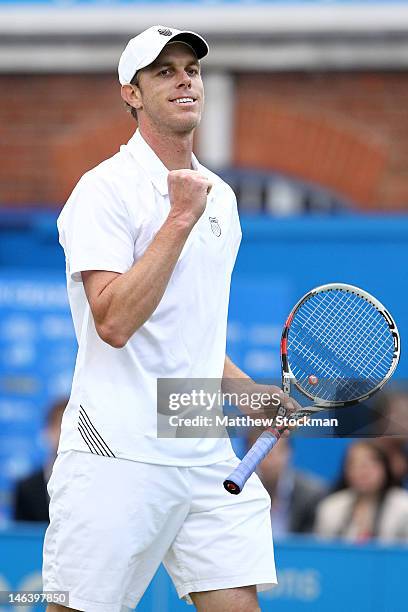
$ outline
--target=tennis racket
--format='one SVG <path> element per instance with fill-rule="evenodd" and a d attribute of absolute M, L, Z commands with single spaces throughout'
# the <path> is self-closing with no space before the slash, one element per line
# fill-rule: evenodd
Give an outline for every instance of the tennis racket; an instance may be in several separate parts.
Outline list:
<path fill-rule="evenodd" d="M 286 322 L 282 333 L 281 344 L 282 388 L 286 395 L 290 395 L 292 384 L 314 404 L 290 414 L 290 419 L 298 419 L 329 408 L 345 407 L 366 400 L 383 387 L 396 369 L 400 353 L 400 341 L 397 327 L 391 315 L 377 299 L 361 289 L 351 285 L 335 283 L 318 287 L 310 291 L 295 305 Z M 282 427 L 265 430 L 237 467 L 223 483 L 226 490 L 232 494 L 239 494 L 248 479 L 266 455 L 275 445 L 286 428 Z M 283 417 L 287 415 L 287 409 L 281 405 L 277 414 Z"/>

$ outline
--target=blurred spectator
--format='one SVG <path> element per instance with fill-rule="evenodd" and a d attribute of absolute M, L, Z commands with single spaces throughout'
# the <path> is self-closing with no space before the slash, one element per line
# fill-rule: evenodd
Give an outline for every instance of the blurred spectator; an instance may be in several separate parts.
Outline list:
<path fill-rule="evenodd" d="M 379 397 L 373 408 L 377 415 L 381 417 L 378 422 L 375 432 L 376 437 L 375 444 L 385 452 L 389 461 L 392 474 L 396 483 L 402 486 L 408 487 L 408 393 L 401 391 L 394 391 L 392 392 L 382 393 Z"/>
<path fill-rule="evenodd" d="M 289 533 L 307 533 L 313 530 L 316 506 L 326 493 L 325 487 L 317 478 L 294 469 L 291 463 L 291 445 L 288 439 L 282 438 L 270 454 L 269 453 L 259 466 L 258 474 L 271 497 L 272 506 L 271 513 L 273 532 L 275 536 L 279 537 Z M 252 443 L 256 439 L 251 439 Z"/>
<path fill-rule="evenodd" d="M 47 483 L 49 479 L 57 451 L 60 433 L 62 416 L 67 404 L 67 399 L 60 400 L 53 404 L 47 416 L 47 424 L 45 433 L 51 452 L 51 457 L 45 466 L 40 469 L 35 471 L 24 478 L 17 482 L 15 491 L 14 506 L 14 520 L 19 521 L 49 522 L 49 516 L 48 510 L 49 500 L 47 489 Z"/>
<path fill-rule="evenodd" d="M 375 538 L 385 541 L 408 540 L 408 492 L 395 485 L 387 456 L 373 441 L 359 441 L 351 445 L 347 450 L 341 477 L 335 492 L 322 501 L 317 508 L 315 532 L 319 535 L 326 537 L 341 537 L 356 542 L 363 542 Z"/>
<path fill-rule="evenodd" d="M 406 391 L 400 389 L 379 393 L 371 408 L 372 411 L 375 415 L 375 421 L 372 426 L 372 434 L 376 436 L 395 436 L 408 438 L 408 395 Z"/>
<path fill-rule="evenodd" d="M 388 436 L 375 439 L 375 445 L 383 451 L 387 456 L 389 462 L 392 475 L 396 484 L 405 488 L 408 488 L 408 442 L 407 438 L 391 437 Z"/>

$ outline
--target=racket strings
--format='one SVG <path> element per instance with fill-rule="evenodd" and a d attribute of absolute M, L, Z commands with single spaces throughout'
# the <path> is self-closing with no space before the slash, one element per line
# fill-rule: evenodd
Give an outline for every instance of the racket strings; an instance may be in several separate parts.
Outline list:
<path fill-rule="evenodd" d="M 379 384 L 391 367 L 394 350 L 394 342 L 387 323 L 375 306 L 360 296 L 343 290 L 334 290 L 316 294 L 300 306 L 293 319 L 288 336 L 288 356 L 292 371 L 298 382 L 312 388 L 307 381 L 310 373 L 318 377 L 318 384 L 313 387 L 313 394 L 329 400 L 335 397 L 341 401 L 363 395 Z"/>
<path fill-rule="evenodd" d="M 334 341 L 332 336 L 325 347 L 326 359 L 329 358 L 329 366 L 324 367 L 324 359 L 318 357 L 317 362 L 320 366 L 320 369 L 325 369 L 327 374 L 334 376 L 338 374 L 343 375 L 347 375 L 354 378 L 362 378 L 363 377 L 376 379 L 383 376 L 387 372 L 388 362 L 386 367 L 375 359 L 378 354 L 382 353 L 386 342 L 384 337 L 379 337 L 377 347 L 370 356 L 366 350 L 363 354 L 360 354 L 346 345 L 339 345 L 338 340 Z M 314 343 L 314 338 L 308 334 L 309 338 L 308 344 Z M 307 355 L 309 359 L 312 357 L 309 345 Z M 319 339 L 324 341 L 324 337 L 322 333 L 318 334 Z M 358 340 L 365 341 L 365 337 L 363 336 Z M 337 332 L 344 332 L 341 328 Z"/>
<path fill-rule="evenodd" d="M 333 343 L 325 351 L 324 357 L 318 356 L 316 360 L 320 366 L 320 370 L 324 369 L 327 375 L 334 375 L 338 374 L 344 376 L 346 375 L 355 378 L 360 378 L 364 377 L 368 379 L 381 377 L 386 374 L 387 368 L 382 364 L 374 363 L 376 356 L 380 349 L 370 356 L 370 367 L 362 361 L 368 359 L 368 353 L 361 357 L 357 362 L 357 356 L 355 352 L 345 350 L 341 351 L 336 351 Z M 306 355 L 309 359 L 313 358 L 314 351 L 310 347 L 306 349 Z M 302 351 L 302 346 L 298 344 L 298 348 Z M 327 362 L 329 359 L 329 365 Z"/>
<path fill-rule="evenodd" d="M 383 324 L 383 318 L 374 307 L 356 296 L 359 303 L 358 307 L 353 309 L 351 303 L 341 309 L 342 303 L 338 304 L 334 316 L 330 315 L 331 319 L 327 321 L 330 303 L 323 307 L 319 303 L 315 309 L 310 309 L 310 305 L 305 304 L 305 309 L 310 311 L 303 328 L 313 343 L 320 341 L 328 351 L 333 351 L 334 356 L 338 357 L 342 367 L 346 364 L 350 366 L 353 372 L 365 376 L 370 370 L 370 363 L 367 359 L 367 341 L 369 338 L 373 357 L 378 353 L 382 353 L 389 337 L 388 327 L 383 325 L 376 339 L 373 333 L 378 327 L 378 320 Z M 365 326 L 361 327 L 362 315 L 368 304 L 369 317 L 364 320 Z M 317 315 L 317 324 L 312 328 L 310 315 Z M 350 330 L 353 334 L 353 343 L 349 342 Z M 364 343 L 364 351 L 360 350 Z M 331 328 L 327 327 L 328 322 Z M 331 303 L 335 302 L 331 298 Z M 375 350 L 375 340 L 377 345 Z"/>
<path fill-rule="evenodd" d="M 379 319 L 383 323 L 382 317 L 376 309 L 362 299 L 356 296 L 359 303 L 354 310 L 351 303 L 345 305 L 343 312 L 340 306 L 332 321 L 333 325 L 329 339 L 327 341 L 327 325 L 320 332 L 316 329 L 316 340 L 322 339 L 327 349 L 333 351 L 340 361 L 347 364 L 360 376 L 369 377 L 373 368 L 370 369 L 370 363 L 367 359 L 367 351 L 361 351 L 359 346 L 366 345 L 369 341 L 373 351 L 372 355 L 373 359 L 378 354 L 382 354 L 389 338 L 388 327 L 383 325 L 377 338 L 373 335 L 374 325 L 378 334 L 377 325 Z M 351 327 L 355 334 L 354 343 L 349 343 L 345 335 Z M 362 313 L 369 311 L 364 321 L 364 327 L 361 326 Z M 326 323 L 325 316 L 328 306 L 322 314 L 322 323 Z M 343 343 L 339 344 L 339 334 L 343 339 Z M 389 368 L 385 367 L 381 377 L 385 374 Z M 319 304 L 314 312 L 319 315 Z M 375 364 L 381 367 L 381 362 Z"/>
<path fill-rule="evenodd" d="M 357 326 L 356 329 L 360 333 L 359 337 L 356 337 L 355 342 L 360 344 L 361 346 L 369 343 L 373 350 L 371 357 L 378 367 L 382 364 L 373 358 L 380 354 L 383 355 L 385 347 L 389 338 L 389 333 L 388 326 L 383 325 L 384 322 L 382 316 L 375 307 L 364 301 L 360 298 L 357 299 L 361 302 L 353 314 L 351 304 L 348 308 L 349 312 L 345 311 L 346 316 L 350 311 L 354 318 L 353 322 L 357 323 L 359 318 L 363 312 L 368 312 L 368 316 L 364 321 L 364 327 Z M 373 370 L 373 368 L 369 369 L 370 362 L 367 359 L 367 355 L 365 351 L 363 352 L 356 349 L 357 344 L 352 344 L 344 353 L 344 358 L 348 358 L 353 364 L 353 368 L 368 378 Z M 388 369 L 386 366 L 381 377 L 385 375 Z M 378 330 L 378 320 L 382 323 L 380 330 Z M 373 336 L 373 331 L 377 332 L 377 337 Z M 360 353 L 360 359 L 358 359 L 358 353 Z M 338 357 L 343 357 L 340 353 Z M 378 346 L 375 350 L 375 344 Z"/>
<path fill-rule="evenodd" d="M 332 300 L 325 300 L 329 303 L 323 305 L 319 303 L 313 308 L 306 303 L 303 310 L 305 311 L 306 317 L 302 317 L 303 313 L 299 311 L 299 320 L 303 322 L 303 328 L 304 338 L 302 338 L 303 344 L 307 338 L 309 341 L 309 346 L 313 347 L 318 343 L 320 351 L 323 346 L 326 351 L 333 350 L 334 354 L 328 368 L 333 374 L 333 366 L 342 355 L 345 354 L 346 347 L 342 351 L 337 339 L 342 331 L 342 324 L 344 327 L 344 320 L 338 313 L 333 316 L 331 320 L 331 330 L 332 334 L 330 338 L 327 333 L 327 317 Z M 333 357 L 337 358 L 333 361 Z"/>
<path fill-rule="evenodd" d="M 318 303 L 316 307 L 310 310 L 311 315 L 319 317 L 316 322 L 320 325 L 320 331 L 318 324 L 314 331 L 316 338 L 323 337 L 325 343 L 328 348 L 336 346 L 336 351 L 340 356 L 341 350 L 341 346 L 338 341 L 340 334 L 343 334 L 347 327 L 352 327 L 353 321 L 346 317 L 351 313 L 356 322 L 361 315 L 364 304 L 360 303 L 358 308 L 353 311 L 351 303 L 342 304 L 340 301 L 333 315 L 330 308 L 335 301 L 333 297 L 324 307 Z M 331 333 L 330 338 L 327 333 L 327 319 L 330 315 Z M 351 352 L 354 345 L 344 345 L 345 352 Z M 355 338 L 361 342 L 364 338 Z M 310 307 L 310 304 L 306 304 L 304 308 Z M 362 328 L 356 327 L 356 331 Z M 344 302 L 344 296 L 341 296 Z"/>
<path fill-rule="evenodd" d="M 311 391 L 312 386 L 308 381 L 308 374 L 311 369 L 318 378 L 318 384 L 313 386 L 313 395 L 318 395 L 321 399 L 331 400 L 340 399 L 345 397 L 350 398 L 356 395 L 358 385 L 358 395 L 364 394 L 365 390 L 361 390 L 361 381 L 354 377 L 346 377 L 339 367 L 332 365 L 328 365 L 327 360 L 308 349 L 303 354 L 299 353 L 298 358 L 298 363 L 291 367 L 298 383 L 309 388 Z M 299 348 L 301 351 L 304 347 L 300 345 L 295 345 L 294 349 Z M 364 387 L 372 388 L 364 380 Z"/>
<path fill-rule="evenodd" d="M 302 312 L 298 313 L 299 319 L 302 323 L 302 336 L 298 335 L 298 340 L 297 347 L 301 352 L 304 347 L 310 360 L 312 353 L 317 351 L 324 352 L 334 352 L 330 355 L 331 359 L 327 364 L 328 373 L 333 374 L 336 372 L 335 365 L 338 364 L 344 370 L 344 364 L 353 364 L 353 352 L 350 346 L 345 344 L 341 345 L 338 340 L 340 335 L 344 330 L 345 322 L 340 315 L 334 316 L 331 320 L 331 335 L 329 336 L 327 332 L 327 320 L 328 304 L 323 307 L 320 303 L 313 310 L 308 303 L 304 307 L 305 317 Z M 357 369 L 353 367 L 349 375 L 357 373 Z M 323 358 L 320 356 L 319 363 L 324 364 Z M 315 317 L 314 322 L 310 317 Z M 294 343 L 296 346 L 296 339 Z"/>

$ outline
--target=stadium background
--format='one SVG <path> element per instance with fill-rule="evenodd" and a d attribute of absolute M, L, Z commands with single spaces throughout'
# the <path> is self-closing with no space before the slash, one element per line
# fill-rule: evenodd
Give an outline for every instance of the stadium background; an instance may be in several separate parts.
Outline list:
<path fill-rule="evenodd" d="M 56 238 L 55 218 L 80 174 L 111 154 L 130 137 L 135 125 L 122 106 L 115 71 L 118 57 L 128 38 L 154 23 L 197 30 L 207 37 L 213 50 L 203 65 L 207 101 L 203 123 L 196 140 L 199 159 L 224 175 L 237 192 L 244 237 L 232 283 L 228 349 L 235 362 L 256 377 L 275 377 L 279 373 L 278 346 L 280 330 L 289 308 L 310 287 L 335 280 L 360 285 L 383 301 L 395 316 L 401 332 L 403 352 L 397 378 L 408 377 L 404 346 L 408 321 L 406 301 L 408 222 L 406 216 L 408 201 L 408 2 L 291 1 L 229 2 L 47 2 L 0 2 L 0 523 L 0 589 L 39 586 L 42 528 L 12 526 L 10 519 L 10 503 L 14 481 L 45 460 L 46 448 L 42 428 L 49 403 L 68 392 L 75 356 L 75 340 L 65 292 L 64 259 Z M 353 602 L 351 610 L 403 610 L 404 587 L 397 578 L 408 566 L 405 550 L 369 545 L 359 547 L 291 538 L 276 545 L 280 586 L 262 599 L 262 610 L 339 610 Z M 347 439 L 314 440 L 295 438 L 295 463 L 332 482 L 339 469 Z M 181 607 L 165 575 L 161 571 L 139 609 L 163 612 Z"/>

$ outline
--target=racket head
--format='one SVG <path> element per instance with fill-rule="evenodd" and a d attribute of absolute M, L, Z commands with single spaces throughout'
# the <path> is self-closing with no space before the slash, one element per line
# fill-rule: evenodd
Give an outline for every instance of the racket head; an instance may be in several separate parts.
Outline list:
<path fill-rule="evenodd" d="M 329 408 L 351 405 L 366 399 L 379 390 L 391 377 L 397 366 L 400 354 L 400 341 L 397 327 L 391 315 L 378 300 L 365 291 L 355 286 L 341 283 L 332 283 L 317 287 L 302 297 L 290 313 L 283 330 L 281 342 L 281 357 L 284 392 L 289 393 L 291 383 L 303 394 L 320 406 Z"/>

